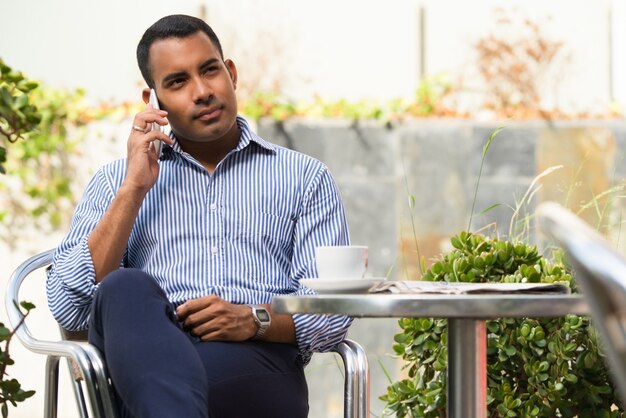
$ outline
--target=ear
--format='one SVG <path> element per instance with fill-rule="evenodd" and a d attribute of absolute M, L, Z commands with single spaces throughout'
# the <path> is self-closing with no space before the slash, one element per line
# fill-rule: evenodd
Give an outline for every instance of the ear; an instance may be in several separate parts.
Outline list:
<path fill-rule="evenodd" d="M 142 94 L 142 98 L 145 104 L 148 104 L 150 96 L 150 88 L 147 87 L 143 89 Z"/>
<path fill-rule="evenodd" d="M 224 62 L 229 72 L 231 80 L 233 84 L 234 89 L 236 90 L 237 80 L 238 74 L 237 76 L 237 71 L 236 67 L 234 63 L 231 59 L 228 59 L 224 61 Z"/>

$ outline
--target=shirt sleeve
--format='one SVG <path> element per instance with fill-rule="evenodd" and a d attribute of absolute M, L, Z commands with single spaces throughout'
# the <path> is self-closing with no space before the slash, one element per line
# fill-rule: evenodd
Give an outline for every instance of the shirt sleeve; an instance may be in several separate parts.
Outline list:
<path fill-rule="evenodd" d="M 306 189 L 303 199 L 302 210 L 296 224 L 292 276 L 298 278 L 317 277 L 317 270 L 315 264 L 315 247 L 325 245 L 349 245 L 350 241 L 347 222 L 344 209 L 339 191 L 328 168 L 322 165 Z M 294 314 L 293 317 L 298 345 L 303 359 L 307 362 L 311 356 L 310 352 L 323 352 L 330 351 L 345 338 L 352 319 L 342 315 L 324 315 Z M 315 294 L 313 290 L 301 286 L 295 294 Z"/>
<path fill-rule="evenodd" d="M 89 236 L 106 211 L 114 195 L 113 188 L 106 178 L 104 171 L 100 169 L 90 181 L 77 207 L 72 220 L 69 232 L 54 253 L 52 263 L 47 273 L 46 289 L 49 308 L 59 325 L 68 330 L 79 330 L 87 328 L 89 319 L 90 308 L 94 293 L 98 286 L 95 280 L 95 270 L 87 242 Z"/>

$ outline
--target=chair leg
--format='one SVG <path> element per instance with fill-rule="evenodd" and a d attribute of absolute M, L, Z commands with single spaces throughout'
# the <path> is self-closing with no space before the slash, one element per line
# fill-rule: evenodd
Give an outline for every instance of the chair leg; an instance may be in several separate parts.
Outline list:
<path fill-rule="evenodd" d="M 44 418 L 57 418 L 58 398 L 59 361 L 59 357 L 51 355 L 48 355 L 46 362 L 45 382 L 44 405 Z"/>
<path fill-rule="evenodd" d="M 354 341 L 349 340 L 345 340 L 337 346 L 335 350 L 341 357 L 343 361 L 345 373 L 344 392 L 344 418 L 364 418 L 369 417 L 369 366 L 366 354 L 362 347 Z"/>
<path fill-rule="evenodd" d="M 88 418 L 87 406 L 86 401 L 84 394 L 82 385 L 77 377 L 71 363 L 71 359 L 66 359 L 67 361 L 68 369 L 72 382 L 73 391 L 79 415 L 80 418 Z"/>
<path fill-rule="evenodd" d="M 82 349 L 89 359 L 91 367 L 92 379 L 90 380 L 94 385 L 92 389 L 97 391 L 97 398 L 99 402 L 98 408 L 101 415 L 107 418 L 115 418 L 119 417 L 119 413 L 115 399 L 115 395 L 107 369 L 99 352 L 93 345 L 85 344 Z"/>

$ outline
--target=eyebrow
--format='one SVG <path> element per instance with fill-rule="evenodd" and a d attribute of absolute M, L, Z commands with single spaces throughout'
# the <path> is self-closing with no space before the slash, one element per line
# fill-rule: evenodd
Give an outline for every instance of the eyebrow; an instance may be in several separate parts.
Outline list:
<path fill-rule="evenodd" d="M 174 72 L 169 74 L 163 78 L 161 84 L 166 84 L 170 81 L 178 78 L 187 76 L 187 72 L 185 71 L 177 71 L 179 72 Z M 199 68 L 204 68 L 208 66 L 212 65 L 220 61 L 216 58 L 209 58 L 209 59 L 200 64 Z"/>
<path fill-rule="evenodd" d="M 202 63 L 199 67 L 200 68 L 204 68 L 215 64 L 216 63 L 220 62 L 220 60 L 216 58 L 209 58 L 209 59 Z"/>

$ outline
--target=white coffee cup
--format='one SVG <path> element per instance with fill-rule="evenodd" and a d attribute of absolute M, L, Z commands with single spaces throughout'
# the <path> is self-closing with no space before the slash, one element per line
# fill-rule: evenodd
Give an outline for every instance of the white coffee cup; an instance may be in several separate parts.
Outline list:
<path fill-rule="evenodd" d="M 368 246 L 361 246 L 352 245 L 348 246 L 321 246 L 315 248 L 316 265 L 319 279 L 335 279 L 339 278 L 344 279 L 362 278 L 364 276 L 368 266 Z"/>

